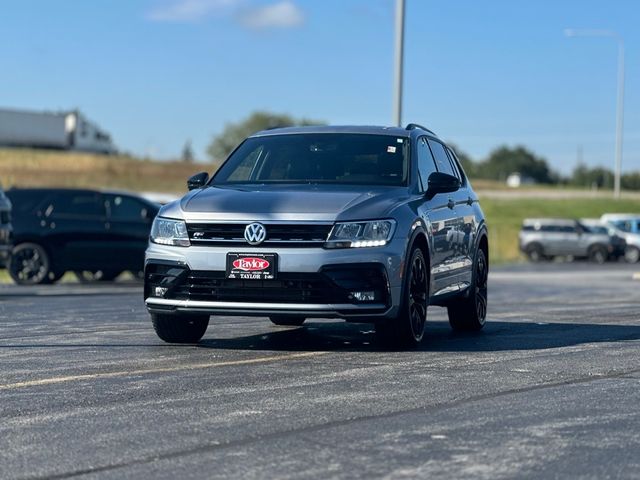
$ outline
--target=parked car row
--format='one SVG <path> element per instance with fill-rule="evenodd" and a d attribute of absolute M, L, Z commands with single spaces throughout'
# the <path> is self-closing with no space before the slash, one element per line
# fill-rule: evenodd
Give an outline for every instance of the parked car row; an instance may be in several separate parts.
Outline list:
<path fill-rule="evenodd" d="M 129 193 L 113 191 L 100 191 L 81 189 L 31 188 L 16 188 L 7 191 L 6 196 L 12 207 L 13 233 L 5 233 L 0 224 L 0 243 L 11 234 L 11 240 L 6 240 L 5 245 L 14 245 L 6 266 L 12 279 L 19 284 L 42 284 L 55 282 L 68 271 L 74 271 L 80 279 L 113 280 L 124 271 L 130 271 L 136 274 L 143 271 L 144 255 L 152 222 L 161 205 Z M 3 209 L 0 201 L 0 218 L 4 219 Z"/>
<path fill-rule="evenodd" d="M 519 236 L 519 248 L 531 261 L 536 262 L 554 259 L 556 257 L 586 258 L 596 263 L 603 263 L 607 261 L 616 261 L 623 257 L 627 262 L 634 263 L 640 261 L 640 215 L 620 214 L 607 214 L 598 219 L 589 219 L 529 218 L 524 220 Z"/>

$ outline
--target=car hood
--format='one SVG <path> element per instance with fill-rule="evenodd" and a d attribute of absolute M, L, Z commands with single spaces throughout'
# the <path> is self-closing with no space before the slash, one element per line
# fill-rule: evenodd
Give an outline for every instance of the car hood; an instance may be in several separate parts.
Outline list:
<path fill-rule="evenodd" d="M 352 187 L 317 185 L 210 187 L 193 191 L 174 204 L 167 205 L 161 212 L 162 216 L 176 216 L 178 206 L 184 219 L 198 221 L 236 220 L 243 221 L 275 220 L 292 221 L 328 221 L 381 218 L 387 217 L 395 207 L 409 196 L 406 187 Z"/>

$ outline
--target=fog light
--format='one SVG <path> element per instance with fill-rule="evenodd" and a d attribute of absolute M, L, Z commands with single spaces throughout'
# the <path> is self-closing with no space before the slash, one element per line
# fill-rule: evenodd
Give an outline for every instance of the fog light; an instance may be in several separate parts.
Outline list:
<path fill-rule="evenodd" d="M 154 292 L 154 296 L 159 297 L 164 297 L 166 294 L 168 290 L 168 288 L 164 287 L 155 287 Z"/>
<path fill-rule="evenodd" d="M 351 295 L 358 301 L 364 302 L 369 301 L 374 301 L 375 299 L 375 292 L 373 291 L 360 291 L 356 292 L 351 292 Z"/>

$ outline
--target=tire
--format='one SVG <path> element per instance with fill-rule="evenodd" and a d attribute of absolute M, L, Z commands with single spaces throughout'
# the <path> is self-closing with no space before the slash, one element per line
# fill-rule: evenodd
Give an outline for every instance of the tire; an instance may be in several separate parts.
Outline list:
<path fill-rule="evenodd" d="M 155 331 L 159 338 L 168 343 L 197 343 L 204 335 L 208 327 L 209 319 L 209 315 L 175 315 L 151 314 L 152 323 Z"/>
<path fill-rule="evenodd" d="M 112 281 L 116 279 L 123 271 L 117 270 L 100 270 L 94 271 L 84 270 L 82 271 L 74 271 L 74 273 L 77 278 L 79 282 L 84 283 L 101 282 Z"/>
<path fill-rule="evenodd" d="M 601 264 L 605 263 L 608 257 L 608 253 L 606 248 L 597 244 L 596 246 L 589 248 L 589 260 L 594 263 Z"/>
<path fill-rule="evenodd" d="M 13 248 L 8 268 L 10 276 L 16 284 L 23 285 L 33 285 L 50 283 L 51 265 L 50 259 L 48 253 L 41 245 L 33 243 L 22 243 Z"/>
<path fill-rule="evenodd" d="M 384 322 L 376 323 L 375 327 L 376 335 L 380 343 L 391 346 L 408 347 L 418 346 L 423 341 L 426 324 L 429 299 L 429 281 L 427 265 L 422 250 L 418 247 L 413 247 L 409 259 L 403 292 L 402 304 L 398 316 L 394 319 Z"/>
<path fill-rule="evenodd" d="M 627 246 L 624 253 L 624 258 L 626 262 L 631 263 L 637 263 L 640 259 L 640 251 L 637 247 L 631 246 Z"/>
<path fill-rule="evenodd" d="M 528 258 L 531 262 L 537 263 L 546 260 L 542 246 L 538 244 L 532 244 L 526 247 L 526 254 Z"/>
<path fill-rule="evenodd" d="M 279 315 L 275 316 L 270 316 L 269 318 L 272 323 L 279 326 L 302 326 L 306 319 L 307 318 L 299 316 L 294 316 Z"/>
<path fill-rule="evenodd" d="M 485 326 L 488 301 L 487 295 L 488 273 L 488 265 L 486 254 L 483 249 L 478 249 L 475 260 L 472 284 L 468 291 L 468 295 L 455 300 L 452 304 L 447 307 L 449 322 L 452 329 L 456 331 L 479 331 Z"/>

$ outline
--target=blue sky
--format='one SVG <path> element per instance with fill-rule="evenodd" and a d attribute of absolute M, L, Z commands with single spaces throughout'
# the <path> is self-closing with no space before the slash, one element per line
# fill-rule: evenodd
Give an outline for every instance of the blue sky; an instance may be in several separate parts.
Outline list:
<path fill-rule="evenodd" d="M 112 134 L 117 145 L 123 150 L 165 158 L 178 156 L 186 140 L 192 139 L 197 158 L 204 160 L 207 143 L 229 122 L 238 121 L 256 109 L 284 112 L 339 124 L 390 124 L 392 115 L 394 0 L 0 0 L 0 107 L 55 110 L 78 108 Z M 627 54 L 623 170 L 640 170 L 640 6 L 636 0 L 588 1 L 453 0 L 446 2 L 407 0 L 404 115 L 403 122 L 422 122 L 478 160 L 497 146 L 521 144 L 546 157 L 555 169 L 568 173 L 575 165 L 579 145 L 587 164 L 612 166 L 614 152 L 617 45 L 613 38 L 565 38 L 563 31 L 566 27 L 611 29 L 623 36 Z"/>

